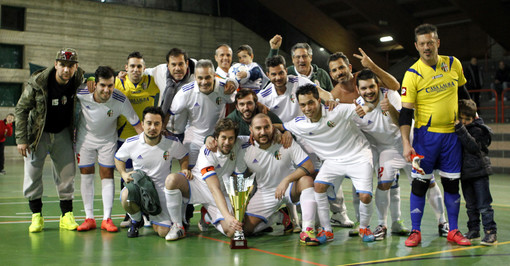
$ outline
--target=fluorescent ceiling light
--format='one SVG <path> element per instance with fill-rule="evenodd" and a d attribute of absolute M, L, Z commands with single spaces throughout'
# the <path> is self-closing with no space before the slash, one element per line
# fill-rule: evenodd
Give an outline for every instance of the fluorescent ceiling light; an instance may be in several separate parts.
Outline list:
<path fill-rule="evenodd" d="M 392 36 L 384 36 L 380 38 L 380 42 L 388 42 L 393 41 L 393 40 Z"/>

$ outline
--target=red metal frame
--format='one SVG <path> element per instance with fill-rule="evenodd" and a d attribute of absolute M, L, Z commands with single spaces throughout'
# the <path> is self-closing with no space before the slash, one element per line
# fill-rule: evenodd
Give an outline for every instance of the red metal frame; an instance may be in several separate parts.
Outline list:
<path fill-rule="evenodd" d="M 505 109 L 510 109 L 510 106 L 505 106 L 504 100 L 504 96 L 506 91 L 510 91 L 510 88 L 506 88 L 502 91 L 501 96 L 501 123 L 505 123 L 504 117 Z"/>

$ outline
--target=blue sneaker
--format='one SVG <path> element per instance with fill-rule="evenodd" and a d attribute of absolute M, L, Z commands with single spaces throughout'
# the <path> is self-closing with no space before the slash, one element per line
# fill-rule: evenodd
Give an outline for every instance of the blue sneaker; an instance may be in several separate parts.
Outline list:
<path fill-rule="evenodd" d="M 361 237 L 363 242 L 371 242 L 375 241 L 375 237 L 374 235 L 369 228 L 369 227 L 365 228 L 360 228 L 359 232 L 359 236 Z"/>

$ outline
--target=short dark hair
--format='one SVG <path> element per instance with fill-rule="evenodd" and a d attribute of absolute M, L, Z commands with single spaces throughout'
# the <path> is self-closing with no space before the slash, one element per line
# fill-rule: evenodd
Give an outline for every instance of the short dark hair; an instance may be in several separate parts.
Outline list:
<path fill-rule="evenodd" d="M 414 31 L 415 33 L 415 41 L 417 40 L 417 36 L 425 34 L 434 33 L 437 39 L 439 38 L 437 30 L 437 27 L 431 24 L 425 23 L 426 24 L 422 24 L 416 27 Z"/>
<path fill-rule="evenodd" d="M 100 78 L 105 79 L 110 79 L 111 77 L 115 77 L 115 75 L 114 71 L 111 67 L 107 66 L 99 66 L 96 70 L 94 75 L 95 77 L 95 81 L 98 82 Z"/>
<path fill-rule="evenodd" d="M 316 85 L 312 84 L 305 84 L 305 85 L 298 87 L 297 91 L 296 92 L 296 96 L 299 100 L 299 95 L 313 94 L 312 95 L 313 97 L 317 99 L 319 99 L 319 94 Z"/>
<path fill-rule="evenodd" d="M 167 53 L 166 58 L 167 63 L 169 63 L 169 58 L 170 56 L 177 57 L 183 54 L 185 62 L 186 60 L 187 62 L 189 58 L 187 53 L 184 49 L 178 48 L 173 48 Z"/>
<path fill-rule="evenodd" d="M 267 58 L 266 59 L 265 63 L 266 67 L 266 70 L 269 71 L 269 67 L 276 67 L 282 64 L 284 68 L 286 67 L 286 63 L 284 57 L 280 55 L 275 55 L 275 56 Z"/>
<path fill-rule="evenodd" d="M 139 52 L 137 51 L 133 51 L 135 52 L 130 53 L 127 58 L 128 62 L 130 58 L 134 58 L 143 59 L 143 55 Z"/>
<path fill-rule="evenodd" d="M 161 108 L 160 107 L 150 106 L 149 106 L 145 108 L 143 112 L 142 121 L 146 120 L 145 119 L 146 114 L 150 113 L 151 114 L 160 115 L 163 122 L 165 115 Z"/>
<path fill-rule="evenodd" d="M 235 98 L 235 100 L 234 104 L 237 105 L 238 99 L 242 99 L 250 95 L 252 95 L 255 103 L 259 102 L 258 101 L 258 97 L 255 92 L 251 89 L 247 88 L 242 88 L 236 93 Z"/>
<path fill-rule="evenodd" d="M 346 55 L 342 52 L 336 52 L 332 54 L 331 54 L 328 59 L 327 61 L 328 67 L 329 69 L 329 63 L 335 61 L 340 60 L 338 59 L 343 59 L 346 64 L 348 65 L 350 64 L 349 60 Z"/>
<path fill-rule="evenodd" d="M 235 135 L 236 139 L 239 133 L 239 128 L 238 124 L 231 119 L 229 118 L 221 118 L 217 123 L 214 130 L 214 137 L 217 138 L 218 138 L 221 132 L 230 130 L 234 130 Z"/>
<path fill-rule="evenodd" d="M 367 67 L 359 72 L 356 78 L 356 85 L 359 86 L 359 81 L 361 80 L 365 80 L 374 79 L 377 85 L 379 82 L 377 75 L 369 69 Z"/>
<path fill-rule="evenodd" d="M 473 100 L 469 99 L 460 99 L 459 102 L 458 106 L 459 108 L 459 114 L 462 114 L 469 117 L 474 118 L 476 117 L 476 113 L 477 109 L 476 103 Z"/>
<path fill-rule="evenodd" d="M 240 53 L 242 51 L 246 51 L 250 56 L 253 55 L 253 50 L 249 45 L 245 44 L 240 46 L 236 49 L 236 55 Z"/>

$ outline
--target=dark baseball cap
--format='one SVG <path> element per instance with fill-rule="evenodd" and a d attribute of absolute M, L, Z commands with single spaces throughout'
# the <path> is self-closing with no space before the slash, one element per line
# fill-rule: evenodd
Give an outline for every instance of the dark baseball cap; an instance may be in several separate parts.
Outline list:
<path fill-rule="evenodd" d="M 65 61 L 78 63 L 78 58 L 76 50 L 72 48 L 62 48 L 64 49 L 60 49 L 56 56 L 56 60 L 59 61 Z"/>

